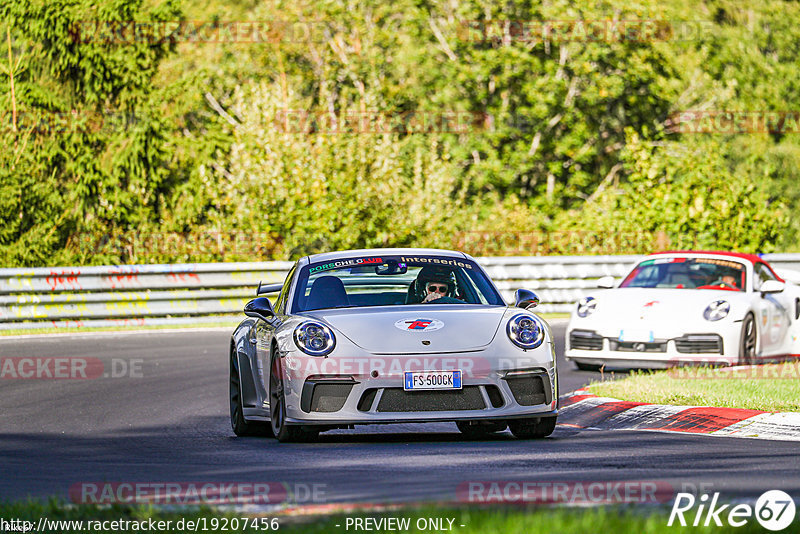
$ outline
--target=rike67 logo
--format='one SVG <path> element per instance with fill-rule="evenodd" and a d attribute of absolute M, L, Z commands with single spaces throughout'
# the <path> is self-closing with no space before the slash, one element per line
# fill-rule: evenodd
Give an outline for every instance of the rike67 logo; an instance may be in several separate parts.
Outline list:
<path fill-rule="evenodd" d="M 693 527 L 702 526 L 707 527 L 713 525 L 723 527 L 723 520 L 733 527 L 741 527 L 754 517 L 763 528 L 773 531 L 780 531 L 790 526 L 796 515 L 796 506 L 791 496 L 781 490 L 770 490 L 761 495 L 753 507 L 749 504 L 725 505 L 718 504 L 720 494 L 715 492 L 710 499 L 708 494 L 703 494 L 698 499 L 690 493 L 678 493 L 668 520 L 667 526 L 672 526 L 676 519 L 681 526 L 687 526 L 687 517 Z"/>

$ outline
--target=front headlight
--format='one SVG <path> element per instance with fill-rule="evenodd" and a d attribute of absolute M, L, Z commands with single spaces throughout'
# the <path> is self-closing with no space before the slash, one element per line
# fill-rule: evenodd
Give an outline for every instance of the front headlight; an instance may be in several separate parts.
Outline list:
<path fill-rule="evenodd" d="M 317 322 L 306 322 L 299 325 L 294 331 L 294 339 L 297 346 L 304 352 L 312 356 L 324 356 L 330 353 L 334 349 L 336 341 L 333 333 L 331 329 L 325 325 Z"/>
<path fill-rule="evenodd" d="M 521 348 L 526 349 L 533 349 L 539 347 L 544 340 L 545 334 L 545 328 L 538 318 L 524 314 L 518 314 L 509 321 L 507 327 L 507 334 L 512 342 Z"/>
<path fill-rule="evenodd" d="M 577 313 L 579 317 L 586 317 L 592 314 L 595 310 L 597 303 L 596 299 L 592 297 L 586 297 L 581 299 L 578 303 L 577 309 Z"/>
<path fill-rule="evenodd" d="M 709 321 L 715 321 L 720 320 L 726 317 L 730 310 L 730 303 L 724 300 L 717 300 L 708 305 L 703 314 L 704 318 Z"/>

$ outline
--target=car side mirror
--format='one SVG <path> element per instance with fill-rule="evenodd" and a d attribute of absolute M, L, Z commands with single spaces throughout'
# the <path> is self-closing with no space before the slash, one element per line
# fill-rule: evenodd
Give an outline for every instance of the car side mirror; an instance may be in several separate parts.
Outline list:
<path fill-rule="evenodd" d="M 261 319 L 266 321 L 275 316 L 275 313 L 271 303 L 267 297 L 258 297 L 248 302 L 244 308 L 244 312 L 247 316 Z"/>
<path fill-rule="evenodd" d="M 763 282 L 759 290 L 760 293 L 765 294 L 779 293 L 785 290 L 785 283 L 775 280 L 768 280 Z"/>
<path fill-rule="evenodd" d="M 256 291 L 256 295 L 258 296 L 263 294 L 276 293 L 281 291 L 283 287 L 283 283 L 263 284 L 260 280 Z"/>
<path fill-rule="evenodd" d="M 520 308 L 527 309 L 532 308 L 538 306 L 540 301 L 538 296 L 533 292 L 529 290 L 523 289 L 518 289 L 515 293 L 515 306 Z"/>
<path fill-rule="evenodd" d="M 611 289 L 615 287 L 615 278 L 612 276 L 603 276 L 597 280 L 597 287 L 604 289 Z"/>

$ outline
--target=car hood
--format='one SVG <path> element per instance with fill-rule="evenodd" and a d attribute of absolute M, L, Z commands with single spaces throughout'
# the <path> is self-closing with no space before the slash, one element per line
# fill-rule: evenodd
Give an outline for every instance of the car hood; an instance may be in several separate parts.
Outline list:
<path fill-rule="evenodd" d="M 601 318 L 605 320 L 613 319 L 615 323 L 624 323 L 630 321 L 668 321 L 673 322 L 679 317 L 690 319 L 702 319 L 705 308 L 712 302 L 719 300 L 726 300 L 731 303 L 732 307 L 746 297 L 746 293 L 723 290 L 623 288 L 594 292 L 591 296 L 597 299 L 597 307 L 591 317 Z"/>
<path fill-rule="evenodd" d="M 318 310 L 303 313 L 303 315 L 317 318 L 327 323 L 358 346 L 372 353 L 396 354 L 451 352 L 479 350 L 491 343 L 508 308 L 500 306 L 466 305 L 454 304 L 444 305 L 426 304 L 422 305 Z M 429 341 L 430 345 L 423 345 L 422 340 Z"/>

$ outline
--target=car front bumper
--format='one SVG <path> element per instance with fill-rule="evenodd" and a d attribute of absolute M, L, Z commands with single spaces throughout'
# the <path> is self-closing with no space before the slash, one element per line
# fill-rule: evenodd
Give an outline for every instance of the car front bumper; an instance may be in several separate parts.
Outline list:
<path fill-rule="evenodd" d="M 596 331 L 577 329 L 568 330 L 566 338 L 567 348 L 565 355 L 566 359 L 584 364 L 634 368 L 667 368 L 682 365 L 732 365 L 738 363 L 739 337 L 739 325 L 720 332 L 694 332 L 677 335 L 673 332 L 661 337 L 655 331 L 652 339 L 638 342 L 620 340 L 619 336 L 605 335 Z"/>
<path fill-rule="evenodd" d="M 557 375 L 552 342 L 547 342 L 541 348 L 525 352 L 505 347 L 490 347 L 484 350 L 457 353 L 413 354 L 362 354 L 355 358 L 332 357 L 325 366 L 323 361 L 296 351 L 285 356 L 284 391 L 286 402 L 286 421 L 293 424 L 338 426 L 360 424 L 478 420 L 500 420 L 557 415 Z M 462 370 L 462 388 L 458 390 L 403 391 L 404 371 L 457 370 Z"/>

